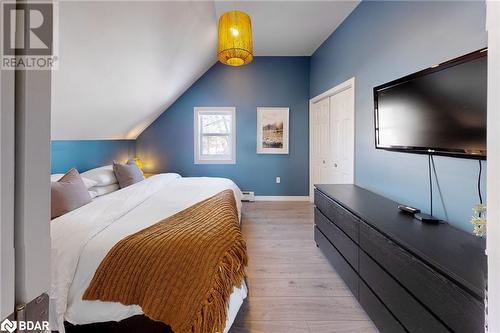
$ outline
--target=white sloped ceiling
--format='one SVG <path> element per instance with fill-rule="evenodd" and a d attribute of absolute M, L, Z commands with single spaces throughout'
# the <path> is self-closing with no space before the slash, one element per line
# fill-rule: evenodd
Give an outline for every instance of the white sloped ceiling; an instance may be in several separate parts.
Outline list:
<path fill-rule="evenodd" d="M 216 62 L 217 30 L 217 19 L 224 11 L 238 9 L 248 12 L 252 19 L 255 54 L 268 56 L 279 55 L 310 55 L 332 33 L 357 5 L 360 1 L 211 1 L 59 1 L 59 10 L 59 69 L 52 73 L 52 140 L 134 139 Z"/>
<path fill-rule="evenodd" d="M 112 1 L 108 2 L 94 1 L 61 2 L 59 9 L 59 69 L 53 72 L 52 83 L 52 139 L 114 139 L 135 138 L 141 132 L 198 78 L 216 62 L 217 25 L 214 2 L 194 2 L 153 1 L 149 2 Z"/>

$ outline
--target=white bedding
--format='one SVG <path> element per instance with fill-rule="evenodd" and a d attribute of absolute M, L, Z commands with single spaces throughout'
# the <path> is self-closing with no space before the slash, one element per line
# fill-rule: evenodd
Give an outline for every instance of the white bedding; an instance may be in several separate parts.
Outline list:
<path fill-rule="evenodd" d="M 52 255 L 52 275 L 50 297 L 50 311 L 51 329 L 64 332 L 63 321 L 65 320 L 77 325 L 108 321 L 118 321 L 143 312 L 139 306 L 126 306 L 120 303 L 95 301 L 82 301 L 82 295 L 90 283 L 98 266 L 112 247 L 123 238 L 152 225 L 159 221 L 180 211 L 225 189 L 230 189 L 234 191 L 239 213 L 241 214 L 241 191 L 231 180 L 220 178 L 183 178 L 176 174 L 160 174 L 105 196 L 89 204 L 51 221 Z M 229 330 L 243 301 L 248 294 L 243 280 L 240 288 L 235 288 L 229 302 L 229 309 L 225 332 Z"/>

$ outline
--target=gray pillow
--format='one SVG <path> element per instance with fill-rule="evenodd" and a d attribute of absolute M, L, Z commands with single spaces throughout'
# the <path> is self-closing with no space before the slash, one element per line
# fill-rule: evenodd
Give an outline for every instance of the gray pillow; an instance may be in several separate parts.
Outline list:
<path fill-rule="evenodd" d="M 61 178 L 57 181 L 51 183 L 51 219 L 53 219 L 91 202 L 91 197 L 80 175 L 76 169 L 72 168 Z"/>
<path fill-rule="evenodd" d="M 143 174 L 134 161 L 130 160 L 125 164 L 120 164 L 113 161 L 113 169 L 116 177 L 120 186 L 120 188 L 124 188 L 145 179 Z"/>

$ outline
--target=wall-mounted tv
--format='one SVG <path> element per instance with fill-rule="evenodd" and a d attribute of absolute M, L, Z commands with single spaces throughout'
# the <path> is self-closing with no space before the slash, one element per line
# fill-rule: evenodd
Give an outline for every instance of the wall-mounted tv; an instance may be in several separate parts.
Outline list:
<path fill-rule="evenodd" d="M 480 159 L 486 159 L 487 82 L 487 48 L 466 55 L 374 88 L 375 116 L 375 132 L 376 148 L 389 150 Z"/>

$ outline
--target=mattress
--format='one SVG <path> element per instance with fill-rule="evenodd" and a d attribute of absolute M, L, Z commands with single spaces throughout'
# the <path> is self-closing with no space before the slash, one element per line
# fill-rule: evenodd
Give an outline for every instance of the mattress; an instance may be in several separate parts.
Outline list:
<path fill-rule="evenodd" d="M 129 317 L 143 313 L 140 307 L 136 305 L 126 306 L 120 303 L 96 301 L 83 301 L 82 296 L 89 285 L 100 263 L 112 247 L 123 238 L 150 226 L 161 220 L 216 194 L 226 189 L 232 189 L 241 215 L 241 190 L 230 180 L 222 178 L 195 177 L 185 178 L 172 173 L 153 176 L 126 188 L 109 194 L 78 209 L 53 220 L 51 224 L 52 252 L 52 276 L 50 296 L 50 313 L 51 329 L 64 332 L 63 322 L 67 321 L 76 325 L 110 321 L 119 321 Z M 230 298 L 225 333 L 229 330 L 243 301 L 247 296 L 247 289 L 243 280 L 241 286 L 234 289 Z"/>

